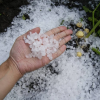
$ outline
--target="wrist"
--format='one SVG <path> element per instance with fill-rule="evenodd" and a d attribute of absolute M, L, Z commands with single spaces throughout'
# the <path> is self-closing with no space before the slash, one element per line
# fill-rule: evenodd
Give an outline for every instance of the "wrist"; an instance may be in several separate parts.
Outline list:
<path fill-rule="evenodd" d="M 13 77 L 20 78 L 23 76 L 20 72 L 17 66 L 13 60 L 13 59 L 9 57 L 7 61 L 8 63 L 10 73 L 11 72 L 13 76 Z"/>
<path fill-rule="evenodd" d="M 5 62 L 0 65 L 0 79 L 4 77 L 7 73 L 9 69 L 8 62 L 8 60 L 5 61 Z"/>
<path fill-rule="evenodd" d="M 3 65 L 6 65 L 8 69 L 6 73 L 0 80 L 0 100 L 3 100 L 5 96 L 9 93 L 16 83 L 22 76 L 18 69 L 17 68 L 17 67 L 14 63 L 12 59 L 10 57 L 6 60 L 8 61 L 3 62 L 6 63 Z M 2 65 L 1 66 L 2 68 Z"/>

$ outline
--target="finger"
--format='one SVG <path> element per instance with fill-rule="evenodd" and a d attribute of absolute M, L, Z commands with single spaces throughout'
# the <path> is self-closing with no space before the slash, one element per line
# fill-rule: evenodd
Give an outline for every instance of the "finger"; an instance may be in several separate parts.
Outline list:
<path fill-rule="evenodd" d="M 64 37 L 73 33 L 72 30 L 68 29 L 69 30 L 66 30 L 54 36 L 54 39 L 58 40 Z"/>
<path fill-rule="evenodd" d="M 62 26 L 52 29 L 51 30 L 46 32 L 45 34 L 47 34 L 49 36 L 53 34 L 56 34 L 61 32 L 67 29 L 65 26 Z"/>
<path fill-rule="evenodd" d="M 42 66 L 43 66 L 47 65 L 50 61 L 50 60 L 47 56 L 47 55 L 43 57 L 42 58 Z"/>
<path fill-rule="evenodd" d="M 30 31 L 31 33 L 35 33 L 35 32 L 39 34 L 40 33 L 40 29 L 41 28 L 37 27 L 33 29 L 28 31 L 28 32 L 22 35 L 22 38 L 26 37 L 29 33 L 30 35 Z"/>
<path fill-rule="evenodd" d="M 61 55 L 66 49 L 66 45 L 64 45 L 60 47 L 57 52 L 52 55 L 53 56 L 53 60 L 54 59 Z"/>
<path fill-rule="evenodd" d="M 59 46 L 60 47 L 68 42 L 71 38 L 70 34 L 69 36 L 67 36 L 60 41 Z"/>

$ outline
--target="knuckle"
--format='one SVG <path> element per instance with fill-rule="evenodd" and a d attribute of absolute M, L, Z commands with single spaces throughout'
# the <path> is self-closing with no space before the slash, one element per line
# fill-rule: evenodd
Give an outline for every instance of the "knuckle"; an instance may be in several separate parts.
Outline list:
<path fill-rule="evenodd" d="M 68 31 L 67 30 L 64 31 L 65 33 L 66 36 L 68 33 Z"/>
<path fill-rule="evenodd" d="M 55 33 L 55 29 L 51 29 L 51 32 L 54 33 Z"/>
<path fill-rule="evenodd" d="M 60 34 L 57 34 L 57 40 L 59 40 L 61 38 Z"/>
<path fill-rule="evenodd" d="M 66 43 L 67 42 L 63 39 L 59 44 L 59 48 L 60 47 Z"/>
<path fill-rule="evenodd" d="M 54 57 L 54 59 L 58 57 L 58 50 L 54 55 L 53 59 Z"/>
<path fill-rule="evenodd" d="M 67 32 L 65 30 L 63 33 L 63 37 L 66 36 Z"/>
<path fill-rule="evenodd" d="M 57 56 L 58 58 L 59 55 L 59 51 L 58 49 Z"/>
<path fill-rule="evenodd" d="M 61 27 L 57 27 L 59 31 L 60 33 L 61 31 Z"/>
<path fill-rule="evenodd" d="M 61 32 L 60 28 L 58 26 L 57 28 L 58 32 Z"/>
<path fill-rule="evenodd" d="M 59 48 L 62 44 L 62 43 L 61 41 L 59 44 Z"/>
<path fill-rule="evenodd" d="M 46 62 L 44 58 L 42 61 L 42 66 L 45 66 L 46 64 Z"/>
<path fill-rule="evenodd" d="M 66 39 L 64 37 L 63 42 L 64 45 L 66 43 Z"/>
<path fill-rule="evenodd" d="M 61 48 L 60 50 L 59 48 L 58 56 L 62 54 Z"/>

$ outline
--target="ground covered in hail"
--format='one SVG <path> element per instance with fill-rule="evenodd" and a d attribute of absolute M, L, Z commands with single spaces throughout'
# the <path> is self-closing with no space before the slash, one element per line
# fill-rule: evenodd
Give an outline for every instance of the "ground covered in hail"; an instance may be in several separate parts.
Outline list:
<path fill-rule="evenodd" d="M 88 22 L 87 24 L 84 18 L 86 15 L 85 11 L 74 8 L 69 9 L 67 6 L 62 5 L 58 6 L 54 6 L 54 5 L 51 1 L 41 0 L 29 0 L 30 4 L 26 6 L 21 6 L 21 11 L 19 15 L 13 19 L 12 24 L 13 24 L 11 27 L 7 28 L 7 32 L 3 33 L 5 34 L 0 34 L 0 64 L 6 60 L 8 58 L 10 50 L 16 38 L 29 30 L 35 28 L 35 27 L 39 27 L 41 28 L 41 32 L 40 33 L 42 34 L 51 29 L 60 26 L 60 25 L 63 19 L 64 21 L 63 25 L 73 30 L 72 40 L 66 44 L 68 49 L 59 57 L 46 66 L 35 71 L 24 75 L 16 84 L 9 94 L 8 94 L 4 100 L 99 100 L 100 96 L 100 56 L 96 55 L 91 49 L 93 47 L 100 47 L 100 38 L 92 36 L 91 35 L 88 39 L 87 38 L 85 43 L 83 40 L 78 42 L 81 44 L 86 44 L 90 45 L 90 48 L 88 52 L 81 51 L 83 52 L 82 58 L 78 58 L 76 55 L 77 50 L 77 45 L 75 41 L 76 39 L 75 33 L 79 30 L 83 30 L 75 27 L 72 27 L 73 25 L 80 21 L 80 19 L 84 19 L 82 22 L 84 28 L 88 27 Z M 21 15 L 22 17 L 25 12 L 29 15 L 30 19 L 28 19 L 24 20 L 24 18 L 20 18 Z M 81 5 L 77 3 L 76 3 L 76 5 Z"/>

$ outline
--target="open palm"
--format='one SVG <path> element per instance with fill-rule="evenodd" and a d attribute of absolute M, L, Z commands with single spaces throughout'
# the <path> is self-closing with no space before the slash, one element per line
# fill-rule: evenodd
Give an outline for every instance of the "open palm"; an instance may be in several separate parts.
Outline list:
<path fill-rule="evenodd" d="M 26 58 L 25 55 L 27 55 L 31 53 L 31 51 L 29 47 L 29 46 L 30 45 L 25 43 L 23 38 L 27 36 L 31 31 L 34 35 L 35 32 L 39 33 L 40 32 L 40 28 L 38 27 L 29 31 L 23 35 L 17 38 L 11 50 L 10 55 L 11 59 L 13 59 L 13 61 L 17 66 L 21 74 L 26 74 L 24 73 L 29 72 L 37 69 L 41 67 L 42 67 L 50 62 L 49 58 L 46 56 L 42 57 L 42 59 L 41 60 L 35 57 L 36 58 Z M 54 39 L 58 40 L 62 38 L 62 39 L 59 44 L 59 48 L 57 52 L 52 55 L 53 56 L 53 60 L 54 59 L 61 55 L 66 49 L 66 45 L 63 45 L 68 42 L 71 38 L 70 34 L 72 34 L 72 31 L 63 26 L 61 26 L 56 28 L 55 28 L 45 33 L 45 34 L 49 35 L 49 36 L 53 34 L 55 35 L 54 38 Z"/>

